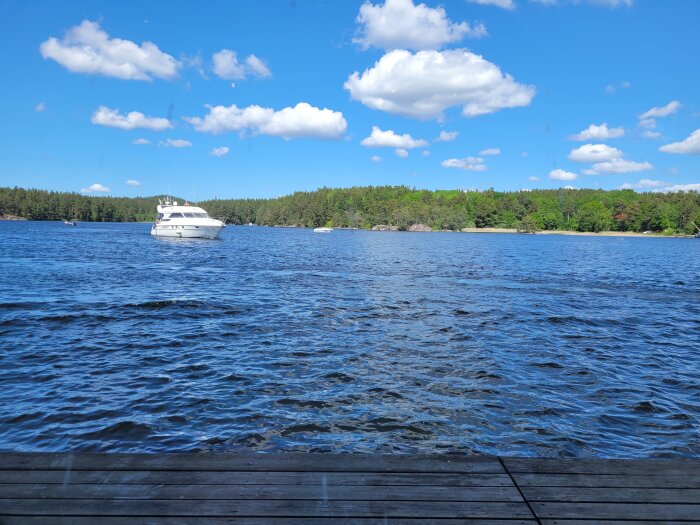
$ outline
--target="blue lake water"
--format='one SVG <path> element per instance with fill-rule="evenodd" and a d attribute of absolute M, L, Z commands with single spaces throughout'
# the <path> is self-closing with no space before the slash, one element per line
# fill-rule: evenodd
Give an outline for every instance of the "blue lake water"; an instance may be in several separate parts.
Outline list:
<path fill-rule="evenodd" d="M 218 241 L 153 239 L 146 224 L 81 224 L 74 228 L 50 222 L 0 222 L 0 450 L 186 451 L 211 450 L 482 453 L 502 455 L 608 457 L 700 456 L 700 240 L 676 239 L 338 231 L 325 235 L 302 229 L 228 227 Z"/>

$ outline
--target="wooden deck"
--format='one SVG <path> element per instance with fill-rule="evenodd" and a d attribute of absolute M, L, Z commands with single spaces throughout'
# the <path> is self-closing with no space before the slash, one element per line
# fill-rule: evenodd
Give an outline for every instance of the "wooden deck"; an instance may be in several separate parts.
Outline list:
<path fill-rule="evenodd" d="M 0 453 L 0 524 L 104 525 L 131 524 L 215 525 L 224 524 L 406 524 L 439 523 L 443 525 L 467 523 L 482 525 L 565 525 L 700 524 L 700 460 L 576 460 L 441 456 L 407 456 L 304 454 L 40 454 Z"/>

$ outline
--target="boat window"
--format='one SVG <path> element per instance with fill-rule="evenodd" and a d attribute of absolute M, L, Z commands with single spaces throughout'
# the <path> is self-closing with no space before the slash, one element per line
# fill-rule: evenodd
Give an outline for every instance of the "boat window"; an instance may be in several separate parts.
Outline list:
<path fill-rule="evenodd" d="M 183 218 L 183 214 L 181 213 L 171 213 L 170 216 L 170 218 Z"/>
<path fill-rule="evenodd" d="M 197 215 L 193 213 L 183 213 L 184 216 L 188 218 L 193 218 Z"/>
<path fill-rule="evenodd" d="M 200 218 L 207 218 L 209 217 L 207 213 L 197 213 L 196 216 Z"/>

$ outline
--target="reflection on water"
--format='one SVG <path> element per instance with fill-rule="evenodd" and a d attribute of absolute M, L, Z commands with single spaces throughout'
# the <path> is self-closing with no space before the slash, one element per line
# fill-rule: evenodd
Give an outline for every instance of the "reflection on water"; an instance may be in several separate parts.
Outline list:
<path fill-rule="evenodd" d="M 693 239 L 618 238 L 342 231 L 317 236 L 308 230 L 228 227 L 219 241 L 153 239 L 143 224 L 83 224 L 71 229 L 59 223 L 0 223 L 0 449 L 137 451 L 190 450 L 290 450 L 376 452 L 456 452 L 520 455 L 627 457 L 631 456 L 700 456 L 700 242 Z"/>

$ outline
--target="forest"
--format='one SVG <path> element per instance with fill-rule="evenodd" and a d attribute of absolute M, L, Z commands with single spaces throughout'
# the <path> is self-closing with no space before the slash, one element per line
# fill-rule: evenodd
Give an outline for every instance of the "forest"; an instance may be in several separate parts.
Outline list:
<path fill-rule="evenodd" d="M 228 224 L 249 224 L 277 226 L 370 228 L 380 224 L 398 227 L 401 231 L 416 223 L 425 224 L 436 230 L 458 230 L 469 227 L 515 228 L 525 231 L 549 230 L 661 232 L 669 234 L 695 232 L 693 222 L 700 225 L 700 192 L 651 193 L 640 193 L 630 190 L 558 189 L 508 192 L 448 190 L 422 190 L 401 186 L 370 186 L 346 188 L 322 188 L 271 199 L 221 199 L 198 202 L 212 217 L 225 218 Z M 0 189 L 0 215 L 35 220 L 64 220 L 118 222 L 153 221 L 159 196 L 135 198 L 85 195 L 14 187 Z"/>

